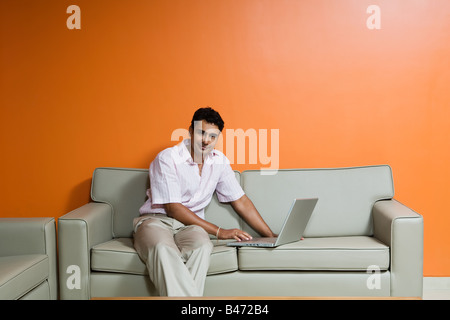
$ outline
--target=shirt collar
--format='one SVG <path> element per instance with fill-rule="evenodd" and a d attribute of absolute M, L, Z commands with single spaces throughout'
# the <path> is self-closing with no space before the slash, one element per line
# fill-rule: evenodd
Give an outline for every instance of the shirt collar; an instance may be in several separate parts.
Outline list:
<path fill-rule="evenodd" d="M 180 153 L 181 160 L 184 161 L 188 162 L 190 164 L 196 164 L 193 160 L 190 153 L 190 149 L 191 139 L 186 139 L 179 143 L 179 145 L 181 150 Z M 204 163 L 209 163 L 213 161 L 213 157 L 218 156 L 218 154 L 214 148 L 206 157 L 204 160 Z"/>

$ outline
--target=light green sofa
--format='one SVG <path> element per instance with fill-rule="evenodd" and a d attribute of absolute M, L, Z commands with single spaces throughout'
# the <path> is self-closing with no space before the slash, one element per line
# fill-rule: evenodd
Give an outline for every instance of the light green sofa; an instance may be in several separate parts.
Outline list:
<path fill-rule="evenodd" d="M 52 218 L 0 218 L 0 300 L 27 299 L 36 299 L 40 300 L 57 299 L 57 292 L 58 288 L 57 281 L 57 260 L 55 220 Z"/>
<path fill-rule="evenodd" d="M 270 176 L 257 171 L 236 172 L 236 176 L 245 191 L 274 232 L 278 233 L 293 199 L 317 197 L 319 200 L 304 234 L 304 240 L 273 249 L 255 248 L 234 248 L 225 246 L 224 241 L 212 240 L 215 245 L 205 286 L 205 296 L 392 296 L 422 297 L 423 219 L 420 215 L 393 199 L 394 191 L 391 167 L 383 165 L 351 168 L 279 170 Z M 95 297 L 146 296 L 155 294 L 145 266 L 133 248 L 132 223 L 145 199 L 148 186 L 148 169 L 99 168 L 94 171 L 91 192 L 91 202 L 58 219 L 60 294 L 62 299 L 87 299 Z M 255 234 L 234 212 L 229 204 L 221 204 L 215 195 L 205 212 L 206 219 L 223 228 L 239 227 Z M 74 285 L 76 276 L 78 286 Z"/>

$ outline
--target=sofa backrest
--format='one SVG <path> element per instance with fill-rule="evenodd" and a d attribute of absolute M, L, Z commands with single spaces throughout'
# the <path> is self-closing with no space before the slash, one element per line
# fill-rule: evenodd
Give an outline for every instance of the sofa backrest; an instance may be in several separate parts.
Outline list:
<path fill-rule="evenodd" d="M 262 175 L 258 169 L 241 172 L 241 185 L 248 196 L 253 202 L 264 219 L 275 233 L 279 233 L 293 200 L 297 198 L 320 198 L 304 233 L 304 237 L 372 235 L 372 217 L 371 213 L 373 205 L 377 200 L 390 199 L 394 196 L 394 191 L 391 168 L 385 164 L 381 166 L 374 166 L 332 169 L 298 169 L 280 170 L 274 175 Z M 248 226 L 244 224 L 244 230 L 255 234 Z"/>
<path fill-rule="evenodd" d="M 319 200 L 305 232 L 305 236 L 315 237 L 326 236 L 372 235 L 372 223 L 371 210 L 374 203 L 379 200 L 390 199 L 394 196 L 394 191 L 391 170 L 389 166 L 371 166 L 365 167 L 330 169 L 291 169 L 279 170 L 275 175 L 262 175 L 260 170 L 250 170 L 240 173 L 235 170 L 236 178 L 241 184 L 245 192 L 274 232 L 279 233 L 282 224 L 292 202 L 296 198 L 305 198 L 318 197 Z M 133 219 L 139 215 L 139 209 L 146 200 L 146 191 L 149 186 L 148 169 L 113 168 L 96 168 L 93 175 L 91 190 L 91 199 L 96 202 L 108 203 L 111 207 L 113 216 L 113 237 L 132 237 Z M 205 216 L 207 220 L 223 228 L 241 228 L 256 236 L 254 231 L 240 219 L 229 204 L 223 204 L 219 202 L 215 194 L 211 202 L 205 210 Z"/>
<path fill-rule="evenodd" d="M 146 191 L 149 187 L 149 178 L 147 169 L 111 168 L 97 168 L 94 172 L 92 180 L 91 191 L 91 199 L 96 202 L 108 203 L 112 207 L 113 221 L 113 233 L 114 237 L 131 237 L 133 230 L 133 219 L 139 215 L 139 208 L 143 205 L 146 200 Z M 205 218 L 209 221 L 223 228 L 241 228 L 241 221 L 230 205 L 220 203 L 215 194 L 211 202 L 205 210 Z M 240 181 L 240 175 L 238 171 L 235 171 L 236 179 Z"/>
<path fill-rule="evenodd" d="M 109 168 L 97 168 L 94 172 L 92 180 L 91 191 L 91 199 L 96 202 L 108 203 L 112 207 L 113 221 L 113 233 L 114 237 L 131 237 L 133 230 L 133 219 L 139 215 L 139 209 L 146 200 L 146 191 L 149 186 L 148 169 Z"/>

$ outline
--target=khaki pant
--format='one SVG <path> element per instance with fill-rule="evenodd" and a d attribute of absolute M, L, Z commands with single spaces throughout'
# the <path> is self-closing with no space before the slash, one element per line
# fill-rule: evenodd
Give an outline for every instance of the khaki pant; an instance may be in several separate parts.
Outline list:
<path fill-rule="evenodd" d="M 213 247 L 213 245 L 206 231 L 201 227 L 194 225 L 186 226 L 178 221 L 163 214 L 150 214 L 135 219 L 134 247 L 142 260 L 146 262 L 150 278 L 158 291 L 160 296 L 202 296 L 207 272 L 209 267 L 210 257 Z"/>

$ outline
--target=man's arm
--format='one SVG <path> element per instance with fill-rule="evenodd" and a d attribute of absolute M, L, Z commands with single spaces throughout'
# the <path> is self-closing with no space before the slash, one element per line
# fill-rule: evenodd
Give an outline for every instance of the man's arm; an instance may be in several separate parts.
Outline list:
<path fill-rule="evenodd" d="M 186 225 L 198 225 L 204 229 L 210 234 L 218 236 L 219 239 L 236 239 L 237 241 L 246 240 L 250 240 L 252 237 L 247 233 L 239 229 L 223 229 L 197 216 L 197 215 L 180 203 L 167 203 L 169 204 L 164 204 L 164 208 L 168 216 L 177 220 Z"/>
<path fill-rule="evenodd" d="M 270 228 L 263 219 L 255 207 L 252 201 L 245 195 L 237 200 L 230 202 L 233 208 L 252 228 L 262 236 L 267 237 L 276 237 L 277 235 L 273 233 Z"/>

